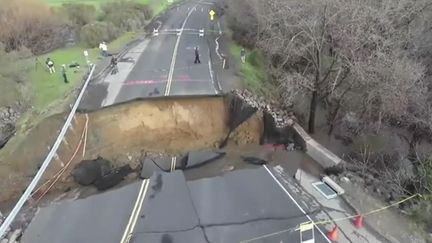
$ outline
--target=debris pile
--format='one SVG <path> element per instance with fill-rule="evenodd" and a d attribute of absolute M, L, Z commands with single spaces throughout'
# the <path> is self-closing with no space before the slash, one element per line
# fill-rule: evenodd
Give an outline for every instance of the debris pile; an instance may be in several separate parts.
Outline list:
<path fill-rule="evenodd" d="M 247 104 L 262 111 L 266 112 L 271 115 L 274 121 L 277 128 L 283 128 L 288 127 L 293 125 L 296 120 L 293 112 L 288 112 L 284 111 L 277 107 L 273 104 L 267 102 L 264 98 L 256 96 L 247 90 L 239 90 L 237 89 L 232 91 L 232 93 L 241 99 Z"/>
<path fill-rule="evenodd" d="M 134 171 L 129 165 L 122 166 L 114 169 L 111 165 L 111 162 L 100 157 L 96 158 L 98 159 L 92 160 L 84 160 L 79 163 L 73 170 L 71 174 L 75 182 L 79 184 L 84 186 L 93 185 L 100 191 L 108 189 L 118 184 L 128 175 Z"/>

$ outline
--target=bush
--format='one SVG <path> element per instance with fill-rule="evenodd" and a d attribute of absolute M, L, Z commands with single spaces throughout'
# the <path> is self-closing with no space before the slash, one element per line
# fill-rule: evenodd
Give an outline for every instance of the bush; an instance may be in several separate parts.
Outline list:
<path fill-rule="evenodd" d="M 145 26 L 147 20 L 151 19 L 152 15 L 151 8 L 147 5 L 128 1 L 122 2 L 113 2 L 105 4 L 101 8 L 104 13 L 102 17 L 103 21 L 111 23 L 118 28 L 124 31 L 133 31 L 141 29 Z"/>
<path fill-rule="evenodd" d="M 226 10 L 227 16 L 228 26 L 232 31 L 232 39 L 243 46 L 249 49 L 253 49 L 255 47 L 257 35 L 257 25 L 258 25 L 256 16 L 251 4 L 249 4 L 247 0 L 239 0 L 235 1 L 226 1 Z"/>
<path fill-rule="evenodd" d="M 31 53 L 28 49 L 22 48 L 19 50 L 8 52 L 5 51 L 5 45 L 0 42 L 0 86 L 4 92 L 0 96 L 0 107 L 8 106 L 12 106 L 19 102 L 24 103 L 30 99 L 30 86 L 27 75 L 29 70 L 31 66 L 28 60 L 30 59 Z"/>
<path fill-rule="evenodd" d="M 56 17 L 50 10 L 46 3 L 39 0 L 22 0 L 20 1 L 2 1 L 2 5 L 0 9 L 0 16 L 8 16 L 6 17 L 0 18 L 0 42 L 4 43 L 6 51 L 17 50 L 24 46 L 25 46 L 31 49 L 33 53 L 37 54 L 45 52 L 54 48 L 59 47 L 65 43 L 64 26 L 61 20 Z"/>
<path fill-rule="evenodd" d="M 116 28 L 109 24 L 104 22 L 96 22 L 94 23 L 88 24 L 82 27 L 80 31 L 80 38 L 82 43 L 88 47 L 96 47 L 100 44 L 99 43 L 103 41 L 108 42 L 113 40 L 118 37 L 120 33 L 117 28 Z"/>
<path fill-rule="evenodd" d="M 80 28 L 83 26 L 92 22 L 96 19 L 96 8 L 92 5 L 83 4 L 79 3 L 65 3 L 67 4 L 63 4 L 61 8 L 60 13 L 67 17 L 68 19 L 74 27 Z"/>
<path fill-rule="evenodd" d="M 432 230 L 432 198 L 431 196 L 427 196 L 422 200 L 418 202 L 419 205 L 412 215 L 416 221 L 418 221 L 424 224 L 427 229 Z"/>

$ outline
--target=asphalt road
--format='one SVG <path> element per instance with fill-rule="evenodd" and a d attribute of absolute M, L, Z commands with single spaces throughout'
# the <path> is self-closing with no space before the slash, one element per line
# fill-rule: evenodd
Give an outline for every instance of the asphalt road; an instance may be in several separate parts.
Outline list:
<path fill-rule="evenodd" d="M 218 31 L 214 32 L 209 31 L 218 26 L 216 21 L 211 23 L 208 16 L 209 9 L 214 9 L 213 4 L 207 2 L 187 1 L 171 9 L 155 23 L 155 28 L 159 31 L 159 35 L 149 37 L 128 51 L 125 56 L 134 61 L 133 63 L 125 63 L 119 62 L 119 74 L 108 74 L 90 84 L 80 105 L 81 110 L 90 110 L 128 101 L 139 98 L 145 98 L 159 96 L 175 96 L 214 95 L 219 93 L 220 86 L 213 71 L 213 60 L 220 62 L 219 58 L 212 55 L 210 48 L 214 48 L 214 41 L 219 35 Z M 201 64 L 194 64 L 194 47 L 199 47 Z M 199 30 L 204 30 L 204 36 L 199 36 Z"/>
<path fill-rule="evenodd" d="M 252 242 L 300 242 L 300 232 L 295 230 L 299 224 L 309 221 L 285 188 L 282 188 L 270 171 L 262 166 L 255 169 L 240 170 L 227 173 L 222 176 L 190 181 L 186 181 L 181 170 L 170 173 L 157 173 L 148 181 L 138 182 L 128 186 L 98 195 L 71 202 L 67 202 L 41 209 L 30 224 L 22 239 L 21 243 L 41 243 L 52 242 L 73 243 L 77 242 L 86 243 L 100 242 L 109 243 L 121 242 L 122 236 L 126 235 L 130 242 L 161 242 L 165 243 L 176 242 L 240 242 L 257 238 Z M 328 242 L 323 233 L 314 227 L 315 242 L 319 243 Z M 139 193 L 145 182 L 149 182 L 143 193 Z M 269 236 L 265 235 L 283 231 Z"/>

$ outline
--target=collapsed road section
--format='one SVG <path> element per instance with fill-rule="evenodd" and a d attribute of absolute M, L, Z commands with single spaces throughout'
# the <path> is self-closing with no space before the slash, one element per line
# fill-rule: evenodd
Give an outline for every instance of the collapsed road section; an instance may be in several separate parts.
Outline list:
<path fill-rule="evenodd" d="M 52 163 L 44 175 L 42 185 L 38 185 L 38 190 L 31 193 L 37 205 L 44 196 L 57 195 L 66 190 L 77 188 L 77 183 L 81 184 L 71 176 L 73 171 L 80 161 L 91 160 L 102 157 L 112 163 L 113 171 L 91 181 L 98 189 L 105 190 L 121 182 L 124 177 L 142 165 L 143 158 L 150 156 L 154 158 L 166 156 L 173 158 L 179 155 L 184 155 L 191 151 L 227 148 L 238 145 L 274 143 L 284 144 L 284 148 L 304 148 L 302 141 L 297 139 L 297 135 L 290 126 L 295 118 L 259 101 L 253 101 L 248 92 L 232 92 L 222 96 L 170 97 L 163 98 L 141 99 L 116 105 L 95 111 L 77 113 L 73 119 L 72 123 L 57 151 Z M 248 163 L 262 164 L 261 159 L 245 158 Z M 281 123 L 278 119 L 278 115 L 289 122 Z M 183 164 L 179 162 L 171 167 L 176 169 Z M 151 174 L 142 177 L 149 178 Z"/>
<path fill-rule="evenodd" d="M 204 150 L 252 144 L 282 144 L 290 150 L 304 148 L 304 142 L 291 127 L 295 120 L 292 114 L 284 112 L 273 107 L 243 91 L 235 91 L 222 96 L 172 97 L 136 100 L 89 112 L 80 112 L 76 114 L 73 123 L 62 142 L 53 161 L 44 176 L 45 181 L 59 175 L 60 170 L 62 177 L 56 179 L 57 183 L 51 189 L 63 190 L 75 185 L 70 176 L 73 167 L 83 160 L 94 160 L 99 157 L 112 161 L 114 166 L 123 166 L 128 164 L 135 169 L 149 153 L 152 158 L 183 155 L 190 151 Z"/>

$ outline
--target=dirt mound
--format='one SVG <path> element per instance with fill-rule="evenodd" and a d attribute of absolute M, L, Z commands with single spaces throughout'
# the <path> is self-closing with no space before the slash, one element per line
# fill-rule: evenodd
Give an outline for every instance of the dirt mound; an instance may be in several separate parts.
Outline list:
<path fill-rule="evenodd" d="M 259 144 L 260 142 L 261 137 L 264 131 L 263 122 L 263 116 L 262 112 L 257 112 L 250 118 L 244 122 L 237 128 L 234 131 L 229 138 L 233 141 L 238 145 L 255 144 Z"/>

